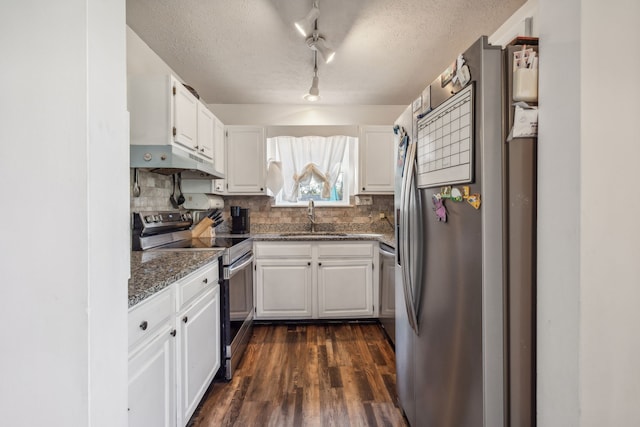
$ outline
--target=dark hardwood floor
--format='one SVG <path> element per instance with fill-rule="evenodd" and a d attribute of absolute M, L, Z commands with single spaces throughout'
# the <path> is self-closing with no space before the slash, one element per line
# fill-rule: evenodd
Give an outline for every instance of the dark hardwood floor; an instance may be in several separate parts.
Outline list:
<path fill-rule="evenodd" d="M 228 383 L 214 383 L 189 424 L 194 427 L 229 426 L 407 426 L 398 406 L 395 385 L 395 362 L 394 353 L 379 324 L 333 323 L 312 325 L 255 325 L 252 339 L 232 381 Z"/>

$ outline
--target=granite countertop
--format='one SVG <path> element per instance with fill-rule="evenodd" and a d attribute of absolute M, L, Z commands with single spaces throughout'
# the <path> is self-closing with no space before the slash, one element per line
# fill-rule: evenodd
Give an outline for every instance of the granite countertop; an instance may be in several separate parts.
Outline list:
<path fill-rule="evenodd" d="M 135 251 L 131 253 L 131 277 L 128 284 L 129 308 L 191 273 L 200 268 L 218 259 L 222 255 L 223 249 L 212 249 L 210 250 L 188 250 L 166 251 Z"/>
<path fill-rule="evenodd" d="M 367 240 L 372 240 L 384 243 L 395 248 L 395 238 L 392 232 L 383 234 L 379 233 L 339 232 L 318 232 L 314 233 L 306 232 L 284 232 L 282 233 L 256 233 L 251 235 L 254 241 L 344 241 Z"/>
<path fill-rule="evenodd" d="M 222 254 L 223 249 L 213 249 L 207 250 L 197 249 L 191 250 L 185 249 L 172 251 L 135 251 L 131 253 L 131 277 L 128 284 L 129 308 L 133 306 L 196 270 L 219 258 Z M 286 232 L 280 233 L 275 232 L 271 233 L 256 233 L 240 235 L 229 235 L 235 237 L 249 237 L 256 241 L 343 241 L 372 240 L 385 243 L 395 249 L 395 239 L 393 233 L 325 232 L 310 233 L 300 232 Z"/>

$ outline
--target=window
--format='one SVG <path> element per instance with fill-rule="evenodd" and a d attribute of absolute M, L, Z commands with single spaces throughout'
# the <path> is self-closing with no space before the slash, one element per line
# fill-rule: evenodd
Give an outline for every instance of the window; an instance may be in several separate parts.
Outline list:
<path fill-rule="evenodd" d="M 351 164 L 357 138 L 345 136 L 331 136 L 327 137 L 313 136 L 296 137 L 284 136 L 267 138 L 268 180 L 282 184 L 270 189 L 271 194 L 275 196 L 275 206 L 306 206 L 309 200 L 313 200 L 317 205 L 348 206 L 349 202 L 353 168 Z"/>

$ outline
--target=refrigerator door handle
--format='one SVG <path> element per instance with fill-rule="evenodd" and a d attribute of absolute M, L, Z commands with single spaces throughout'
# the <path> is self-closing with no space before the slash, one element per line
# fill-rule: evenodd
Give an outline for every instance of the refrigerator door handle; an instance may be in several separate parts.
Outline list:
<path fill-rule="evenodd" d="M 400 208 L 401 206 L 400 226 L 401 244 L 402 248 L 400 252 L 402 277 L 403 277 L 403 290 L 408 319 L 411 327 L 418 335 L 418 327 L 416 307 L 414 296 L 413 287 L 414 272 L 416 267 L 415 250 L 415 245 L 409 237 L 412 230 L 410 228 L 411 210 L 411 194 L 413 185 L 416 144 L 414 143 L 408 145 L 407 158 L 406 156 L 404 175 L 402 182 Z M 419 223 L 421 218 L 417 218 Z"/>

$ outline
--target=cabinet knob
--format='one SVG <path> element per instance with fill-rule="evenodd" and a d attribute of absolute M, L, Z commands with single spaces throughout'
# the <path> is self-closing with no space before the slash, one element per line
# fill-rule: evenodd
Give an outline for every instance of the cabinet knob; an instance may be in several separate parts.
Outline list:
<path fill-rule="evenodd" d="M 322 263 L 320 262 L 317 264 L 320 266 L 322 266 Z"/>
<path fill-rule="evenodd" d="M 202 282 L 205 284 L 209 283 L 208 282 L 208 278 L 204 278 Z"/>
<path fill-rule="evenodd" d="M 362 187 L 362 190 L 365 191 L 365 187 Z"/>
<path fill-rule="evenodd" d="M 186 324 L 188 321 L 188 316 L 184 316 L 186 317 L 183 317 L 182 322 Z"/>
<path fill-rule="evenodd" d="M 175 337 L 176 335 L 176 331 L 174 328 L 170 333 L 171 336 Z"/>
<path fill-rule="evenodd" d="M 263 189 L 261 186 L 260 191 L 264 191 L 264 187 Z"/>
<path fill-rule="evenodd" d="M 307 265 L 310 266 L 311 264 L 311 262 L 308 262 Z"/>
<path fill-rule="evenodd" d="M 139 324 L 140 329 L 144 331 L 146 330 L 148 326 L 148 322 L 146 321 L 142 321 L 140 325 Z"/>

